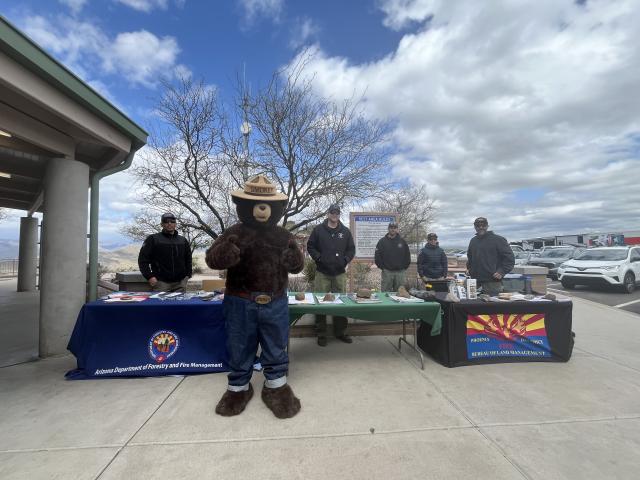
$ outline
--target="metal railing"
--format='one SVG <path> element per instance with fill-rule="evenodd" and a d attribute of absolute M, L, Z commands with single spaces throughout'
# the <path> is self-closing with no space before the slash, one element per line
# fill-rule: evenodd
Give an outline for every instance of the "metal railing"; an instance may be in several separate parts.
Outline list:
<path fill-rule="evenodd" d="M 5 277 L 17 277 L 18 273 L 18 259 L 0 259 L 0 276 Z"/>

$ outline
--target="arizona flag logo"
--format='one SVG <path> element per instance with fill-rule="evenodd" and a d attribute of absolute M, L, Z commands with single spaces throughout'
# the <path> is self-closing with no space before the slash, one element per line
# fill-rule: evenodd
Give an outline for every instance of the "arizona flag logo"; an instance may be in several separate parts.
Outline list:
<path fill-rule="evenodd" d="M 179 339 L 177 335 L 170 331 L 162 330 L 164 331 L 159 331 L 153 334 L 149 342 L 149 355 L 158 363 L 162 363 L 168 358 L 175 354 L 179 346 Z"/>
<path fill-rule="evenodd" d="M 510 356 L 515 357 L 550 357 L 551 355 L 545 327 L 545 314 L 516 314 L 502 313 L 487 315 L 468 315 L 466 324 L 467 334 L 467 353 L 468 359 L 473 359 Z"/>

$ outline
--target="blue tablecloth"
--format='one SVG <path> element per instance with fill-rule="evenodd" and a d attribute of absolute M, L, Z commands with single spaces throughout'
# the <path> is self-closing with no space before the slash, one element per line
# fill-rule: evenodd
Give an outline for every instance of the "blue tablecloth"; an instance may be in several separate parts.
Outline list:
<path fill-rule="evenodd" d="M 66 378 L 73 379 L 130 376 L 148 376 L 218 372 L 227 371 L 226 335 L 221 302 L 204 301 L 199 299 L 177 301 L 149 299 L 141 302 L 118 303 L 93 302 L 83 305 L 67 348 L 77 357 L 77 369 L 68 372 Z"/>

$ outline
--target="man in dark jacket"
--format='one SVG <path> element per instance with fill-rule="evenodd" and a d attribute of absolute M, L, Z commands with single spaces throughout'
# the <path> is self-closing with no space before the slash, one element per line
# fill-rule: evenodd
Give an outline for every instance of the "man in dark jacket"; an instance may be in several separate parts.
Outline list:
<path fill-rule="evenodd" d="M 375 253 L 375 263 L 381 270 L 381 291 L 390 292 L 397 291 L 400 286 L 405 284 L 406 276 L 406 272 L 411 260 L 409 248 L 406 242 L 398 233 L 398 224 L 392 221 L 388 226 L 388 233 L 377 242 Z"/>
<path fill-rule="evenodd" d="M 139 253 L 138 262 L 141 273 L 148 281 L 153 291 L 163 291 L 167 292 L 186 291 L 187 280 L 192 276 L 192 255 L 190 246 L 187 240 L 176 232 L 176 216 L 171 213 L 164 213 L 161 217 L 162 231 L 148 236 L 143 244 Z"/>
<path fill-rule="evenodd" d="M 502 278 L 513 269 L 515 262 L 514 254 L 506 239 L 488 230 L 488 220 L 483 217 L 477 217 L 474 222 L 476 234 L 470 241 L 467 253 L 467 269 L 471 278 L 477 279 L 478 287 L 482 286 L 482 292 L 494 296 L 502 291 Z"/>
<path fill-rule="evenodd" d="M 434 233 L 427 234 L 427 243 L 420 252 L 418 256 L 417 263 L 418 273 L 422 280 L 426 282 L 430 280 L 441 280 L 446 278 L 448 273 L 448 264 L 446 255 L 442 248 L 438 246 L 438 236 Z"/>
<path fill-rule="evenodd" d="M 327 218 L 322 224 L 315 227 L 310 236 L 307 243 L 307 251 L 316 264 L 316 271 L 314 283 L 314 292 L 321 292 L 346 293 L 346 267 L 355 255 L 355 245 L 350 230 L 340 222 L 340 206 L 334 203 L 329 209 Z M 351 337 L 345 334 L 347 326 L 347 318 L 342 316 L 333 316 L 334 336 L 345 343 L 352 343 Z M 327 327 L 325 315 L 316 315 L 317 342 L 319 346 L 327 346 Z"/>

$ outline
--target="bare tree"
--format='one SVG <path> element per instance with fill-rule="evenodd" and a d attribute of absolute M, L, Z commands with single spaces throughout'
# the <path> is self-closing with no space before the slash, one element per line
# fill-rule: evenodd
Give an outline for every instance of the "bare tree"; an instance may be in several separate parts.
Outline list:
<path fill-rule="evenodd" d="M 291 229 L 295 230 L 323 217 L 330 203 L 348 203 L 360 201 L 382 192 L 386 189 L 385 172 L 388 165 L 387 137 L 389 130 L 387 123 L 367 119 L 363 114 L 360 101 L 348 99 L 338 103 L 315 94 L 312 87 L 313 78 L 305 75 L 308 57 L 304 57 L 289 70 L 275 73 L 269 85 L 255 95 L 249 117 L 257 134 L 254 158 L 257 167 L 276 180 L 289 199 L 282 221 L 283 226 L 292 220 Z"/>
<path fill-rule="evenodd" d="M 381 193 L 385 188 L 385 170 L 387 166 L 387 124 L 366 119 L 362 113 L 360 101 L 348 100 L 339 103 L 317 96 L 312 90 L 312 80 L 304 76 L 305 60 L 287 72 L 275 72 L 269 84 L 249 99 L 249 120 L 253 128 L 251 139 L 252 155 L 247 155 L 241 132 L 242 114 L 238 109 L 228 113 L 219 101 L 215 90 L 202 81 L 196 82 L 188 78 L 180 78 L 174 83 L 163 81 L 164 88 L 156 109 L 163 123 L 162 127 L 152 132 L 147 152 L 141 155 L 141 163 L 132 170 L 144 188 L 143 201 L 152 211 L 181 210 L 180 221 L 184 230 L 199 231 L 214 239 L 236 220 L 235 208 L 229 194 L 231 190 L 242 187 L 247 174 L 266 173 L 289 198 L 281 224 L 292 231 L 323 218 L 330 203 L 350 203 Z M 131 234 L 138 235 L 138 224 L 127 228 Z M 247 98 L 242 85 L 237 91 Z"/>
<path fill-rule="evenodd" d="M 164 90 L 155 110 L 163 121 L 162 127 L 155 129 L 150 137 L 149 149 L 141 155 L 142 162 L 133 169 L 133 173 L 146 188 L 143 194 L 143 202 L 154 211 L 180 211 L 179 221 L 183 231 L 199 231 L 214 239 L 231 223 L 235 221 L 235 210 L 227 192 L 241 185 L 229 169 L 233 166 L 227 161 L 223 147 L 232 143 L 227 139 L 222 138 L 226 128 L 226 119 L 218 102 L 215 90 L 201 81 L 195 82 L 183 76 L 174 84 L 163 80 Z"/>
<path fill-rule="evenodd" d="M 166 210 L 156 211 L 145 209 L 134 216 L 133 222 L 122 229 L 121 233 L 136 241 L 142 242 L 151 234 L 159 232 L 161 228 L 159 220 L 161 215 Z M 189 215 L 183 215 L 175 209 L 171 211 L 176 215 L 177 221 L 177 229 L 180 234 L 184 236 L 189 243 L 192 253 L 197 249 L 208 247 L 211 242 L 211 237 L 202 230 L 198 229 L 183 221 Z"/>
<path fill-rule="evenodd" d="M 425 185 L 413 186 L 400 186 L 390 189 L 382 196 L 375 201 L 373 207 L 374 211 L 384 211 L 398 213 L 399 222 L 399 229 L 406 241 L 410 244 L 420 244 L 425 240 L 430 226 L 433 222 L 435 218 L 436 209 L 434 205 L 434 201 L 430 198 Z"/>

